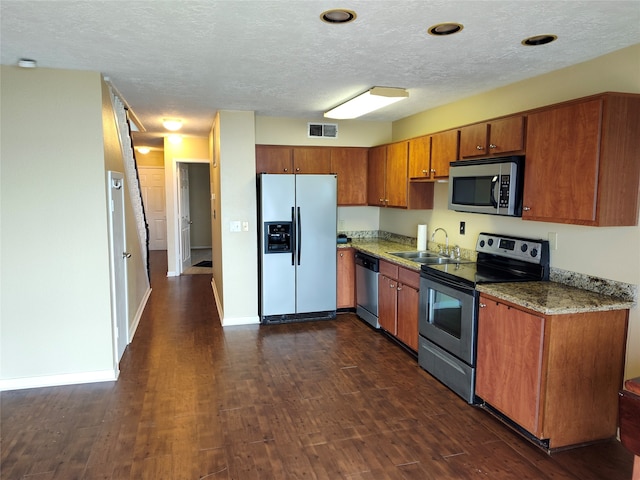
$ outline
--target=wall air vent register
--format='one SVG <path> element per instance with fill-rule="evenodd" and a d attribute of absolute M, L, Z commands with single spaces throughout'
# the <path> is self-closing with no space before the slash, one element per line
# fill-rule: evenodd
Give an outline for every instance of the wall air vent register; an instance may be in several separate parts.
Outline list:
<path fill-rule="evenodd" d="M 337 138 L 338 134 L 338 124 L 312 123 L 308 123 L 308 138 Z"/>

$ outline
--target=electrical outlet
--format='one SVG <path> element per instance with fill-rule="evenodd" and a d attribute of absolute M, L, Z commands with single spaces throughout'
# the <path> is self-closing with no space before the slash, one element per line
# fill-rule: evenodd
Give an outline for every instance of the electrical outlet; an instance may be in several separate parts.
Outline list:
<path fill-rule="evenodd" d="M 462 235 L 466 234 L 465 233 L 466 225 L 464 221 L 461 221 L 460 224 L 459 229 L 459 233 Z"/>
<path fill-rule="evenodd" d="M 230 224 L 230 232 L 240 232 L 241 230 L 241 222 L 239 221 L 231 221 Z"/>
<path fill-rule="evenodd" d="M 558 234 L 555 232 L 549 232 L 548 234 L 549 246 L 550 250 L 557 250 L 558 244 Z"/>

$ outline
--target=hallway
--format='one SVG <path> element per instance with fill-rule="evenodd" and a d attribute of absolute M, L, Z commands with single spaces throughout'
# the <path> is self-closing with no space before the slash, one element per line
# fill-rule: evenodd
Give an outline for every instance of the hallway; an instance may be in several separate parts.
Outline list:
<path fill-rule="evenodd" d="M 135 337 L 123 356 L 119 382 L 12 391 L 1 393 L 1 478 L 38 480 L 67 479 L 211 479 L 261 480 L 272 479 L 382 480 L 387 479 L 588 479 L 629 480 L 633 458 L 616 440 L 549 456 L 520 438 L 480 409 L 471 407 L 419 368 L 416 361 L 382 335 L 372 330 L 350 313 L 335 320 L 282 325 L 221 328 L 214 305 L 209 274 L 166 278 L 166 254 L 151 251 L 152 294 Z"/>

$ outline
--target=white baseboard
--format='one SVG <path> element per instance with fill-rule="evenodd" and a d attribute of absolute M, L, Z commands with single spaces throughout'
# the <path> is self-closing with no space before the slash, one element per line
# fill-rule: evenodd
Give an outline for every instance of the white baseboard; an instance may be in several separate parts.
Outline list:
<path fill-rule="evenodd" d="M 0 380 L 0 391 L 16 390 L 32 388 L 36 388 L 99 382 L 116 381 L 118 376 L 119 371 L 109 370 L 86 372 L 79 373 L 42 376 Z"/>
<path fill-rule="evenodd" d="M 228 326 L 235 326 L 244 325 L 259 324 L 260 322 L 259 316 L 241 317 L 237 317 L 233 318 L 225 317 L 217 288 L 216 287 L 215 280 L 213 277 L 211 283 L 215 301 L 218 312 L 219 317 L 221 320 L 221 326 L 225 327 Z"/>
<path fill-rule="evenodd" d="M 151 288 L 148 288 L 140 303 L 132 323 L 129 327 L 129 343 L 131 343 L 133 339 L 141 318 L 145 309 L 152 290 Z"/>
<path fill-rule="evenodd" d="M 258 316 L 249 316 L 251 317 L 246 317 L 224 318 L 221 323 L 223 327 L 232 326 L 246 325 L 259 324 L 260 321 Z"/>
<path fill-rule="evenodd" d="M 169 277 L 176 277 L 180 275 L 177 272 L 173 271 L 168 271 L 166 276 Z"/>

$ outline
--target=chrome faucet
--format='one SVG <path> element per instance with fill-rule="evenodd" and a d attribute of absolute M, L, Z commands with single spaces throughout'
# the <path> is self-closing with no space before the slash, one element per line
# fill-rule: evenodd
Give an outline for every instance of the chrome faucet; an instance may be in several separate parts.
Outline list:
<path fill-rule="evenodd" d="M 431 241 L 433 242 L 435 237 L 435 234 L 440 230 L 444 232 L 445 236 L 445 248 L 444 252 L 442 252 L 442 248 L 440 246 L 440 253 L 444 253 L 445 255 L 449 255 L 449 242 L 448 235 L 445 229 L 441 228 L 436 228 L 433 233 L 431 237 Z"/>

